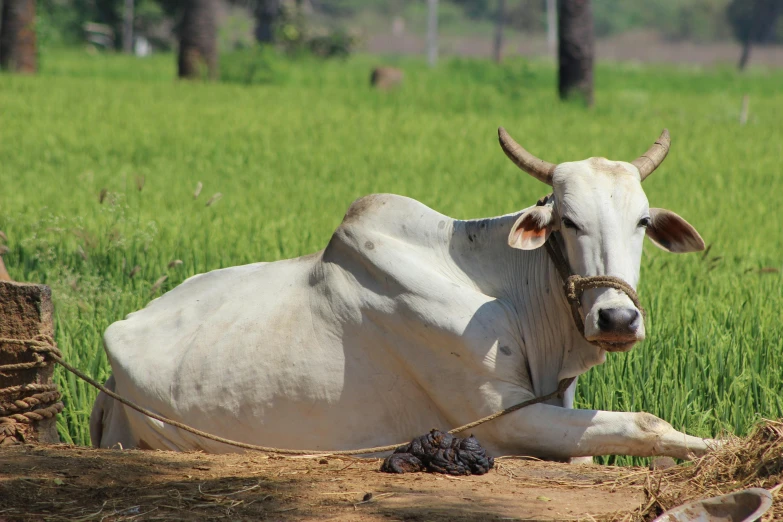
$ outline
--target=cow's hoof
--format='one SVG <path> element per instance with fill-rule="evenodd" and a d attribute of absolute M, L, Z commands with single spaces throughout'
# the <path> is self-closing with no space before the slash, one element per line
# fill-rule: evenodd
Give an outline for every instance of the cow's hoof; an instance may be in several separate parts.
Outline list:
<path fill-rule="evenodd" d="M 569 461 L 570 464 L 585 464 L 590 465 L 594 464 L 594 461 L 592 456 L 584 456 L 582 457 L 571 457 Z"/>
<path fill-rule="evenodd" d="M 697 438 L 694 444 L 687 447 L 687 453 L 684 459 L 687 460 L 694 460 L 704 456 L 713 451 L 720 449 L 725 443 L 725 441 L 718 439 L 699 439 Z"/>

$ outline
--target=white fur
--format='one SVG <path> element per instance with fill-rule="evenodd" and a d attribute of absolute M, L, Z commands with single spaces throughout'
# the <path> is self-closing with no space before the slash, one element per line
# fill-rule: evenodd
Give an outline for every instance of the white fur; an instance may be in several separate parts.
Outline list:
<path fill-rule="evenodd" d="M 406 441 L 435 427 L 447 430 L 521 401 L 553 391 L 562 378 L 576 376 L 603 362 L 607 352 L 585 341 L 573 325 L 559 277 L 544 249 L 520 250 L 508 247 L 509 234 L 523 212 L 484 220 L 464 221 L 450 219 L 409 198 L 376 194 L 356 201 L 324 251 L 303 258 L 224 269 L 193 277 L 144 308 L 109 327 L 104 337 L 117 392 L 155 411 L 214 434 L 246 442 L 286 448 L 332 450 L 365 447 Z M 679 433 L 666 423 L 647 414 L 573 409 L 573 385 L 565 399 L 526 408 L 472 430 L 493 455 L 520 454 L 559 458 L 606 454 L 667 455 L 684 458 L 707 451 L 707 441 Z M 584 275 L 609 273 L 637 285 L 643 233 L 636 225 L 648 208 L 635 168 L 624 163 L 625 175 L 603 173 L 595 160 L 560 165 L 555 174 L 552 226 L 562 231 L 565 250 L 575 271 Z M 206 440 L 137 414 L 101 394 L 91 417 L 95 445 L 107 447 L 117 444 L 174 450 L 237 451 L 232 447 Z M 628 298 L 610 289 L 585 293 L 585 312 L 591 329 L 593 308 L 607 304 L 629 306 Z M 585 231 L 581 236 L 558 226 L 563 214 L 579 220 Z"/>

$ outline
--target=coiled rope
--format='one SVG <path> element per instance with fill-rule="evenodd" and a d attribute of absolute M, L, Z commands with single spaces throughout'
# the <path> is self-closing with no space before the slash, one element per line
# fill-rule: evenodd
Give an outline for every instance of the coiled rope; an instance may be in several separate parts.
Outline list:
<path fill-rule="evenodd" d="M 30 424 L 54 417 L 64 409 L 63 403 L 59 400 L 61 396 L 55 384 L 28 383 L 24 384 L 0 388 L 0 445 L 7 440 L 24 440 L 24 431 L 19 424 Z M 21 340 L 0 338 L 0 344 L 15 344 L 27 346 L 33 357 L 33 361 L 0 365 L 0 376 L 8 378 L 11 372 L 19 372 L 46 366 L 51 363 L 46 358 L 54 352 L 59 357 L 60 353 L 47 336 L 41 336 L 31 340 Z"/>

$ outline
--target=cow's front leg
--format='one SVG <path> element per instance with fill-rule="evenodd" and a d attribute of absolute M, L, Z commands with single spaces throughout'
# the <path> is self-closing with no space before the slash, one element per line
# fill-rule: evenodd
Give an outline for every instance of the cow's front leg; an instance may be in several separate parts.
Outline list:
<path fill-rule="evenodd" d="M 522 453 L 547 458 L 565 459 L 575 457 L 607 455 L 654 456 L 668 456 L 683 459 L 689 459 L 703 455 L 716 445 L 716 441 L 690 436 L 676 430 L 668 423 L 648 413 L 617 412 L 590 410 L 575 410 L 543 404 L 539 404 L 525 408 L 493 422 L 498 422 L 496 435 L 499 439 L 498 449 L 502 452 Z"/>

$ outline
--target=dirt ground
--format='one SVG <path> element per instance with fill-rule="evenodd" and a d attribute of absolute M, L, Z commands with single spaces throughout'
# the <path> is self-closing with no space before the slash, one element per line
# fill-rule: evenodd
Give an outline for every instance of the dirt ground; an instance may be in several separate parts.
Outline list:
<path fill-rule="evenodd" d="M 559 464 L 512 458 L 497 459 L 495 469 L 482 476 L 456 477 L 422 473 L 395 475 L 378 472 L 381 460 L 314 456 L 284 457 L 253 453 L 226 455 L 127 450 L 100 450 L 62 445 L 50 446 L 18 445 L 0 448 L 0 522 L 22 520 L 270 520 L 279 521 L 319 520 L 362 521 L 595 520 L 630 520 L 630 513 L 638 509 L 643 501 L 643 485 L 647 469 Z"/>
<path fill-rule="evenodd" d="M 736 66 L 742 50 L 740 43 L 730 41 L 699 44 L 685 41 L 677 42 L 664 40 L 653 31 L 636 31 L 618 35 L 610 38 L 600 39 L 596 42 L 596 58 L 603 61 L 651 63 L 673 63 L 695 65 L 711 65 L 722 64 Z M 369 35 L 367 39 L 367 49 L 370 53 L 383 54 L 413 54 L 424 55 L 426 51 L 426 35 L 412 33 L 396 36 L 390 33 L 380 32 Z M 491 35 L 484 37 L 443 35 L 440 39 L 440 51 L 443 56 L 452 55 L 491 58 L 494 40 Z M 504 47 L 504 56 L 547 57 L 549 53 L 545 37 L 541 35 L 519 35 L 508 33 Z M 783 67 L 783 45 L 757 45 L 751 50 L 750 65 L 776 68 Z"/>

